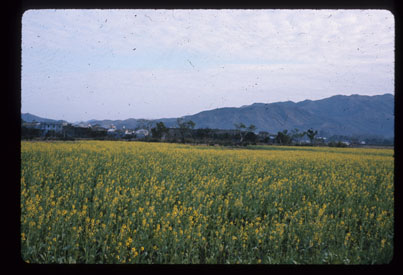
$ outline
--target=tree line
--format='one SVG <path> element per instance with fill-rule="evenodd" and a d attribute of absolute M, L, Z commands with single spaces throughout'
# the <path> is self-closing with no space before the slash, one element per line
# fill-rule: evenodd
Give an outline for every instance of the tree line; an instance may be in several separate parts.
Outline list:
<path fill-rule="evenodd" d="M 64 126 L 60 132 L 51 131 L 26 127 L 22 120 L 21 129 L 21 139 L 48 139 L 63 140 L 86 139 L 113 140 L 140 140 L 152 142 L 162 142 L 187 143 L 232 146 L 242 146 L 260 144 L 291 145 L 325 145 L 333 147 L 360 146 L 363 140 L 368 145 L 393 146 L 395 140 L 378 137 L 358 137 L 336 136 L 330 137 L 326 140 L 322 138 L 318 137 L 318 131 L 311 128 L 305 131 L 301 131 L 298 129 L 278 131 L 277 133 L 270 133 L 266 131 L 259 131 L 255 125 L 251 124 L 248 126 L 241 122 L 234 124 L 234 129 L 230 130 L 205 128 L 195 128 L 196 124 L 194 121 L 178 118 L 175 126 L 169 128 L 162 122 L 158 122 L 154 124 L 150 121 L 142 127 L 147 130 L 149 134 L 145 135 L 137 135 L 134 131 L 116 130 L 113 135 L 105 128 L 96 125 L 88 128 L 78 127 L 70 125 Z"/>
<path fill-rule="evenodd" d="M 319 142 L 316 138 L 318 131 L 309 128 L 307 131 L 299 131 L 297 128 L 291 131 L 285 130 L 272 134 L 266 131 L 259 131 L 257 134 L 257 127 L 252 124 L 248 126 L 241 122 L 234 124 L 234 130 L 228 130 L 204 128 L 195 129 L 196 123 L 191 120 L 186 121 L 180 117 L 177 121 L 177 128 L 169 128 L 165 126 L 163 122 L 157 122 L 155 127 L 151 128 L 151 137 L 145 138 L 149 141 L 163 141 L 170 142 L 193 143 L 228 145 L 250 145 L 260 143 L 286 145 L 297 145 L 308 144 L 315 145 L 315 143 Z"/>

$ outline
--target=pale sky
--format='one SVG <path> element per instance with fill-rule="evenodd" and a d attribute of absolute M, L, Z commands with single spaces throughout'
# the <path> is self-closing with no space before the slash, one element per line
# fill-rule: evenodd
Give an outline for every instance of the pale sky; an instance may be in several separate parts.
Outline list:
<path fill-rule="evenodd" d="M 163 10 L 144 9 L 140 10 L 27 10 L 22 17 L 22 66 L 21 83 L 22 113 L 28 112 L 42 117 L 65 120 L 72 122 L 94 119 L 161 118 L 178 117 L 221 107 L 238 107 L 258 102 L 267 103 L 290 100 L 296 102 L 307 99 L 316 100 L 339 94 L 344 95 L 358 94 L 365 95 L 394 94 L 394 52 L 395 24 L 393 14 L 386 10 L 206 10 L 201 9 L 177 10 Z"/>

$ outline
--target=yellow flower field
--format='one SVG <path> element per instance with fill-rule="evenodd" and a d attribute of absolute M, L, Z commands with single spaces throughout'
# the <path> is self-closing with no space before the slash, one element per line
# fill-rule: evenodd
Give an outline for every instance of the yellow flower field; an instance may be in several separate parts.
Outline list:
<path fill-rule="evenodd" d="M 388 263 L 393 258 L 394 218 L 394 166 L 393 149 L 384 149 L 254 146 L 246 149 L 155 143 L 103 141 L 51 142 L 31 142 L 21 141 L 21 255 L 24 261 L 31 263 L 139 263 L 286 264 L 357 264 Z"/>

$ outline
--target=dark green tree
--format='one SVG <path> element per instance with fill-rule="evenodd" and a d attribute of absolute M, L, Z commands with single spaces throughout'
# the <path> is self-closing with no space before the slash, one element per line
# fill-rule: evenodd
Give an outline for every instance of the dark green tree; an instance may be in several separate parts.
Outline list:
<path fill-rule="evenodd" d="M 256 131 L 256 126 L 252 124 L 248 127 L 246 127 L 246 125 L 242 123 L 237 124 L 236 122 L 234 125 L 236 129 L 237 129 L 240 136 L 240 142 L 242 143 L 244 140 L 246 135 L 250 132 L 254 134 L 255 129 Z"/>
<path fill-rule="evenodd" d="M 315 129 L 315 132 L 312 128 L 310 129 L 306 132 L 307 137 L 309 138 L 312 145 L 313 145 L 315 140 L 315 136 L 316 136 L 318 132 Z"/>
<path fill-rule="evenodd" d="M 249 132 L 253 132 L 254 133 L 256 129 L 257 129 L 255 125 L 251 124 L 247 129 Z"/>
<path fill-rule="evenodd" d="M 192 135 L 191 130 L 193 130 L 196 124 L 192 120 L 186 121 L 185 122 L 183 118 L 178 118 L 177 121 L 178 126 L 181 136 L 182 143 L 186 142 L 185 141 L 185 137 L 188 132 L 191 136 Z"/>
<path fill-rule="evenodd" d="M 246 128 L 245 124 L 241 123 L 235 123 L 234 125 L 239 134 L 240 138 L 240 142 L 242 143 L 244 138 L 244 135 L 247 133 L 244 131 Z"/>
<path fill-rule="evenodd" d="M 291 131 L 291 142 L 298 143 L 300 142 L 301 138 L 303 138 L 304 135 L 306 135 L 306 132 L 300 132 L 299 129 L 295 128 L 295 129 Z"/>
<path fill-rule="evenodd" d="M 278 144 L 285 145 L 290 145 L 292 140 L 289 134 L 288 135 L 288 130 L 283 130 L 282 132 L 278 132 L 276 137 L 275 140 Z"/>
<path fill-rule="evenodd" d="M 156 125 L 156 127 L 152 128 L 151 131 L 153 137 L 159 139 L 161 139 L 164 134 L 168 133 L 168 129 L 164 124 L 163 122 L 157 122 Z"/>
<path fill-rule="evenodd" d="M 249 143 L 256 143 L 257 139 L 257 135 L 253 132 L 247 132 L 244 138 L 244 142 Z"/>
<path fill-rule="evenodd" d="M 270 139 L 270 135 L 269 132 L 265 131 L 260 131 L 258 135 L 258 137 L 260 141 L 261 142 L 268 143 Z"/>
<path fill-rule="evenodd" d="M 195 136 L 200 142 L 201 140 L 206 143 L 208 139 L 212 133 L 213 132 L 212 129 L 208 128 L 200 128 L 195 131 Z"/>

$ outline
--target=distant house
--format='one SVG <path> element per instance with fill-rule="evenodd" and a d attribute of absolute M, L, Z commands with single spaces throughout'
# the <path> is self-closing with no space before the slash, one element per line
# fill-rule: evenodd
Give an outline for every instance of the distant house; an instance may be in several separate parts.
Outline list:
<path fill-rule="evenodd" d="M 40 122 L 36 122 L 35 121 L 31 122 L 23 122 L 22 125 L 24 127 L 32 129 L 40 129 Z"/>
<path fill-rule="evenodd" d="M 114 128 L 109 128 L 111 129 L 107 129 L 107 135 L 111 137 L 118 138 L 123 138 L 121 137 L 125 136 L 125 131 Z"/>
<path fill-rule="evenodd" d="M 55 122 L 38 122 L 32 121 L 34 122 L 26 122 L 22 123 L 22 126 L 28 128 L 38 129 L 42 131 L 43 133 L 47 133 L 49 131 L 61 132 L 63 130 L 63 126 L 67 125 L 67 123 Z"/>
<path fill-rule="evenodd" d="M 22 122 L 21 127 L 21 138 L 26 138 L 30 139 L 40 137 L 42 134 L 42 130 L 40 130 L 40 124 L 41 123 L 33 121 L 35 122 Z"/>
<path fill-rule="evenodd" d="M 22 131 L 21 135 L 23 136 L 21 137 L 31 137 L 29 138 L 38 137 L 55 137 L 64 134 L 63 130 L 67 125 L 67 123 L 63 122 L 39 122 L 33 121 L 31 122 L 22 122 L 21 127 Z"/>
<path fill-rule="evenodd" d="M 149 135 L 149 131 L 145 129 L 140 129 L 136 131 L 135 132 L 136 136 L 139 138 L 143 138 Z"/>
<path fill-rule="evenodd" d="M 124 133 L 126 135 L 132 135 L 136 133 L 132 130 L 126 129 Z"/>
<path fill-rule="evenodd" d="M 53 123 L 44 122 L 40 123 L 39 129 L 43 130 L 44 133 L 47 133 L 49 131 L 61 132 L 63 129 L 63 123 L 57 122 Z"/>

